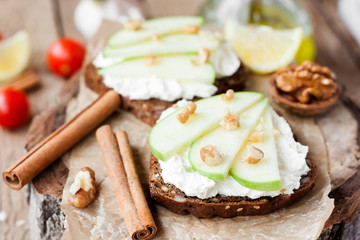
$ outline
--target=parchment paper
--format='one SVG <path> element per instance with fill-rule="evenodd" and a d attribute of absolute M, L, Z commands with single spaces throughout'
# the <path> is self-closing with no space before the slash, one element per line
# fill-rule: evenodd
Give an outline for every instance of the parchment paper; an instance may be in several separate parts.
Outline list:
<path fill-rule="evenodd" d="M 190 215 L 178 215 L 156 204 L 152 205 L 151 209 L 158 227 L 158 233 L 155 239 L 316 239 L 320 234 L 325 222 L 330 215 L 334 206 L 333 201 L 327 197 L 330 190 L 330 179 L 328 173 L 328 159 L 325 144 L 319 129 L 312 118 L 301 118 L 283 113 L 284 117 L 288 120 L 299 141 L 311 148 L 308 156 L 314 160 L 318 169 L 318 178 L 314 188 L 303 199 L 291 206 L 277 211 L 268 215 L 260 216 L 237 217 L 229 219 L 218 218 L 204 219 L 198 219 Z M 72 150 L 69 158 L 66 163 L 69 169 L 69 176 L 64 189 L 61 208 L 66 215 L 67 228 L 62 239 L 130 239 L 109 181 L 101 154 L 93 132 L 76 146 Z M 107 122 L 112 126 L 114 130 L 121 128 L 128 131 L 131 144 L 134 152 L 139 174 L 146 194 L 148 195 L 148 171 L 150 152 L 147 141 L 147 135 L 150 128 L 127 112 L 119 111 L 112 116 Z M 95 170 L 98 187 L 98 195 L 95 201 L 86 209 L 77 209 L 69 205 L 67 201 L 69 194 L 68 190 L 77 172 L 83 166 L 89 166 Z M 68 117 L 79 111 L 97 97 L 82 84 L 77 98 L 68 109 Z M 269 77 L 249 76 L 246 90 L 260 91 L 267 95 Z M 114 29 L 114 24 L 106 21 L 91 46 L 101 46 L 109 34 L 109 29 Z M 91 51 L 97 52 L 99 48 L 93 47 Z"/>

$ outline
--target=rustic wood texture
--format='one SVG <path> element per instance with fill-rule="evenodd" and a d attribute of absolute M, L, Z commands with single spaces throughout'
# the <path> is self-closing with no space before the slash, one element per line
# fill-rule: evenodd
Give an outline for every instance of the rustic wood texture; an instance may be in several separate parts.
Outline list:
<path fill-rule="evenodd" d="M 25 146 L 26 150 L 29 150 L 59 127 L 65 122 L 66 110 L 67 105 L 72 98 L 78 93 L 79 85 L 79 74 L 75 74 L 64 87 L 60 93 L 55 106 L 46 110 L 34 118 L 30 127 L 27 137 L 27 143 Z M 61 160 L 59 160 L 50 165 L 47 169 L 40 173 L 33 181 L 33 185 L 39 194 L 48 195 L 52 195 L 60 199 L 62 195 L 63 186 L 67 178 L 68 170 Z"/>
<path fill-rule="evenodd" d="M 329 66 L 335 73 L 338 79 L 343 85 L 348 93 L 342 96 L 342 101 L 357 122 L 353 120 L 348 116 L 349 112 L 341 111 L 339 107 L 333 110 L 329 115 L 317 117 L 316 120 L 327 142 L 330 164 L 330 168 L 334 170 L 331 174 L 333 189 L 330 195 L 335 198 L 335 208 L 332 215 L 326 224 L 325 229 L 321 237 L 323 239 L 338 239 L 344 236 L 344 239 L 355 239 L 360 236 L 360 232 L 356 227 L 359 223 L 359 213 L 360 203 L 358 182 L 360 181 L 359 170 L 360 172 L 359 161 L 359 122 L 360 119 L 359 110 L 360 105 L 356 106 L 356 98 L 359 98 L 360 85 L 358 80 L 360 79 L 360 71 L 358 50 L 359 46 L 354 44 L 354 41 L 339 19 L 336 12 L 337 0 L 320 0 L 316 1 L 300 1 L 307 10 L 312 20 L 314 27 L 315 39 L 317 50 L 317 61 L 321 64 Z M 344 129 L 337 129 L 338 134 L 348 131 L 353 131 L 353 139 L 346 138 L 346 141 L 351 141 L 353 144 L 342 143 L 342 136 L 336 135 L 334 130 L 335 122 L 341 122 L 346 120 L 349 125 Z M 338 145 L 337 149 L 330 148 L 337 143 Z M 352 94 L 353 98 L 349 99 L 348 94 Z M 345 134 L 347 137 L 351 134 L 347 133 Z"/>
<path fill-rule="evenodd" d="M 81 34 L 76 28 L 73 19 L 75 9 L 77 5 L 80 0 L 55 0 L 58 2 L 60 19 L 61 21 L 63 32 L 65 36 L 70 36 L 82 41 L 85 42 L 84 38 Z"/>
<path fill-rule="evenodd" d="M 54 103 L 57 93 L 63 85 L 64 81 L 50 74 L 45 63 L 45 53 L 49 44 L 57 38 L 50 1 L 44 0 L 23 1 L 0 0 L 0 30 L 5 38 L 10 36 L 19 30 L 24 29 L 28 30 L 30 34 L 32 42 L 32 56 L 31 63 L 29 68 L 39 74 L 41 81 L 41 86 L 28 93 L 31 105 L 31 115 L 35 116 Z M 10 190 L 2 181 L 0 184 L 0 211 L 4 211 L 7 216 L 6 220 L 0 223 L 0 239 L 29 239 L 28 210 L 28 206 L 25 193 L 26 189 L 19 191 Z M 21 128 L 11 131 L 0 128 L 0 172 L 4 170 L 14 161 L 19 158 L 24 154 L 25 136 L 31 120 Z"/>
<path fill-rule="evenodd" d="M 343 44 L 343 46 L 346 50 L 357 66 L 360 70 L 360 46 L 353 37 L 341 20 L 337 13 L 337 4 L 338 0 L 319 0 L 314 2 L 314 4 L 318 9 L 332 30 Z"/>
<path fill-rule="evenodd" d="M 50 1 L 42 0 L 24 1 L 0 0 L 0 30 L 6 37 L 20 29 L 25 28 L 29 30 L 32 36 L 33 54 L 31 69 L 39 73 L 42 81 L 42 87 L 29 93 L 33 116 L 57 101 L 56 106 L 49 109 L 34 119 L 26 146 L 28 150 L 38 141 L 56 129 L 64 120 L 67 102 L 76 92 L 77 87 L 76 79 L 67 83 L 59 98 L 55 98 L 64 82 L 49 73 L 45 64 L 45 54 L 47 46 L 60 34 L 76 37 L 81 40 L 81 36 L 76 30 L 73 23 L 73 8 L 79 0 L 54 0 Z M 308 11 L 314 25 L 315 38 L 318 52 L 317 61 L 321 64 L 326 65 L 335 71 L 339 79 L 353 96 L 359 96 L 360 85 L 357 79 L 360 79 L 359 54 L 358 45 L 354 45 L 347 31 L 343 26 L 336 15 L 336 0 L 300 1 Z M 347 226 L 355 218 L 359 208 L 358 198 L 360 199 L 358 183 L 360 179 L 359 169 L 355 169 L 347 179 L 343 179 L 344 185 L 338 184 L 330 194 L 336 198 L 336 208 L 321 237 L 323 239 L 359 239 L 360 235 L 359 230 L 360 219 L 359 214 L 354 222 Z M 0 239 L 29 239 L 29 234 L 25 191 L 14 192 L 0 182 L 0 211 L 5 211 L 7 215 L 6 222 L 0 222 Z M 36 189 L 36 194 L 49 194 L 42 202 L 56 202 L 61 196 L 62 184 L 66 181 L 67 170 L 60 160 L 52 165 L 34 180 L 32 190 Z M 0 171 L 4 169 L 23 154 L 27 125 L 15 131 L 7 131 L 0 128 Z M 171 2 L 161 0 L 145 0 L 145 4 L 151 15 L 167 15 L 160 7 Z M 325 136 L 334 133 L 325 127 L 329 120 L 320 116 L 317 120 Z M 352 110 L 352 114 L 359 120 L 359 116 L 351 102 L 344 100 L 344 104 Z M 190 4 L 188 7 L 192 12 L 195 6 Z M 337 159 L 338 155 L 334 154 L 330 159 Z M 175 7 L 174 14 L 180 14 Z M 205 0 L 200 0 L 193 4 L 196 4 Z M 359 161 L 354 155 L 354 161 Z M 357 149 L 350 149 L 355 153 Z M 46 200 L 49 196 L 52 200 Z"/>

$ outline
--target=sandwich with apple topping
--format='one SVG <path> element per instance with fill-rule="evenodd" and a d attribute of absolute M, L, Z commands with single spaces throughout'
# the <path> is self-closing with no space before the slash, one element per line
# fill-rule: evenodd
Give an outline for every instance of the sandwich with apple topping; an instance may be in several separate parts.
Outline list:
<path fill-rule="evenodd" d="M 260 215 L 267 214 L 296 202 L 313 188 L 317 174 L 313 161 L 307 158 L 308 147 L 296 142 L 290 127 L 286 120 L 275 112 L 269 104 L 269 100 L 259 93 L 251 92 L 236 92 L 229 90 L 224 94 L 219 95 L 192 102 L 182 100 L 172 107 L 164 111 L 151 132 L 149 138 L 152 153 L 150 167 L 150 192 L 153 199 L 173 212 L 183 214 L 192 214 L 197 217 L 234 217 L 240 215 Z"/>
<path fill-rule="evenodd" d="M 112 88 L 122 96 L 122 107 L 150 125 L 154 125 L 162 111 L 174 104 L 177 100 L 182 99 L 192 100 L 211 96 L 218 93 L 222 93 L 229 89 L 242 90 L 245 80 L 246 72 L 239 59 L 228 42 L 222 40 L 221 34 L 202 29 L 203 17 L 184 16 L 180 17 L 168 17 L 153 19 L 142 22 L 131 20 L 124 24 L 124 28 L 114 34 L 109 40 L 107 45 L 85 69 L 85 79 L 86 85 L 97 93 L 101 94 Z"/>

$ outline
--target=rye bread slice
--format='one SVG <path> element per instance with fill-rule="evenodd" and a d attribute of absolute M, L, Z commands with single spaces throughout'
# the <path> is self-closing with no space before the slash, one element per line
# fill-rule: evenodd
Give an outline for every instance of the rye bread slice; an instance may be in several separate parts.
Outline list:
<path fill-rule="evenodd" d="M 218 195 L 209 199 L 202 199 L 195 197 L 190 197 L 173 185 L 165 183 L 161 175 L 162 170 L 161 169 L 158 160 L 151 154 L 149 180 L 151 197 L 157 202 L 173 212 L 180 214 L 192 214 L 199 218 L 209 218 L 215 216 L 229 218 L 237 216 L 258 215 L 263 215 L 268 214 L 276 210 L 290 205 L 300 199 L 313 188 L 317 175 L 316 167 L 313 161 L 307 158 L 307 165 L 309 166 L 310 170 L 306 176 L 302 176 L 300 188 L 296 190 L 290 195 L 281 195 L 274 197 L 261 197 L 257 199 L 251 199 L 247 197 L 236 197 L 222 196 Z"/>
<path fill-rule="evenodd" d="M 173 105 L 177 100 L 173 102 L 165 101 L 157 99 L 141 100 L 130 100 L 129 98 L 122 96 L 122 108 L 132 113 L 138 118 L 144 122 L 152 126 L 156 123 L 156 121 L 161 115 L 162 111 Z M 217 94 L 226 92 L 228 89 L 232 89 L 236 91 L 242 90 L 244 88 L 247 72 L 242 64 L 236 72 L 231 76 L 223 78 L 216 79 L 215 84 L 218 88 Z M 102 76 L 97 74 L 97 70 L 95 66 L 90 62 L 85 69 L 85 85 L 94 91 L 99 94 L 102 94 L 109 90 L 109 89 L 103 82 Z"/>

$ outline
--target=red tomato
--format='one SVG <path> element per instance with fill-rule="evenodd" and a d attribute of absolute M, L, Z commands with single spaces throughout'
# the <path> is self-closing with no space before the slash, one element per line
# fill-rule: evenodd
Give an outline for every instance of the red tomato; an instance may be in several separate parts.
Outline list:
<path fill-rule="evenodd" d="M 23 124 L 27 119 L 29 115 L 29 103 L 25 94 L 21 91 L 16 90 L 9 88 L 4 89 L 0 89 L 0 125 L 6 128 L 10 129 L 15 128 Z"/>
<path fill-rule="evenodd" d="M 2 41 L 3 37 L 1 33 L 0 34 L 0 41 Z"/>
<path fill-rule="evenodd" d="M 48 66 L 52 72 L 66 78 L 69 77 L 79 69 L 82 65 L 86 51 L 83 45 L 74 39 L 64 37 L 59 39 L 55 42 L 48 48 L 47 55 L 47 62 Z"/>

